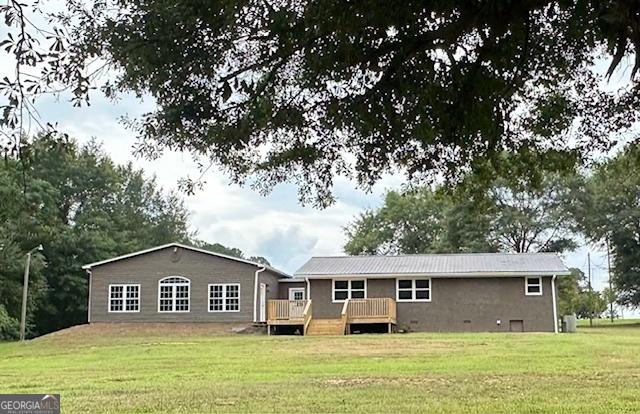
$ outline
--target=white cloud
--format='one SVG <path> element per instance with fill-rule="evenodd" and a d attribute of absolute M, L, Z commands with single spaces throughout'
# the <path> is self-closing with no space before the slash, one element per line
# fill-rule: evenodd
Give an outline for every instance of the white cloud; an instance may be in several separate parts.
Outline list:
<path fill-rule="evenodd" d="M 220 172 L 212 169 L 204 178 L 206 182 L 203 189 L 192 196 L 185 196 L 186 204 L 191 213 L 190 223 L 201 239 L 242 249 L 248 256 L 264 256 L 275 266 L 291 274 L 312 255 L 339 255 L 346 240 L 342 228 L 364 209 L 380 206 L 385 190 L 397 188 L 405 181 L 400 175 L 387 175 L 367 194 L 343 177 L 337 179 L 334 188 L 338 201 L 324 211 L 298 205 L 295 186 L 288 184 L 278 185 L 271 194 L 263 197 L 250 189 L 233 184 Z M 60 129 L 83 143 L 94 137 L 103 143 L 104 150 L 118 163 L 132 162 L 136 167 L 144 169 L 148 176 L 155 175 L 160 185 L 167 189 L 176 189 L 178 180 L 187 176 L 196 177 L 200 174 L 195 163 L 188 154 L 170 152 L 155 161 L 136 159 L 132 154 L 135 137 L 117 121 L 124 115 L 135 117 L 153 108 L 151 103 L 126 96 L 116 104 L 96 95 L 88 108 L 72 108 L 66 100 L 43 99 L 37 105 L 46 122 L 58 122 Z M 594 288 L 601 289 L 607 285 L 606 257 L 600 252 L 592 255 Z M 564 256 L 568 265 L 586 270 L 586 247 Z"/>

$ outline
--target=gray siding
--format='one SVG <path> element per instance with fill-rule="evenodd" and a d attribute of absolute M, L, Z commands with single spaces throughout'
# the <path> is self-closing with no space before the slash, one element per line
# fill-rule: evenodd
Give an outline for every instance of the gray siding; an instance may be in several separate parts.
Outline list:
<path fill-rule="evenodd" d="M 265 283 L 267 286 L 267 300 L 278 299 L 279 297 L 279 284 L 278 279 L 282 277 L 282 276 L 274 273 L 268 270 L 260 273 L 259 276 L 259 283 Z"/>
<path fill-rule="evenodd" d="M 257 266 L 180 248 L 175 253 L 173 247 L 164 249 L 98 266 L 92 269 L 91 277 L 90 310 L 90 322 L 253 322 L 254 277 Z M 190 313 L 158 313 L 158 284 L 159 280 L 168 276 L 181 276 L 191 280 L 190 298 Z M 108 313 L 108 285 L 120 283 L 131 283 L 140 284 L 141 294 L 140 313 Z M 240 312 L 208 312 L 208 286 L 212 283 L 240 283 Z M 277 294 L 277 276 L 268 270 L 261 274 L 261 281 L 268 284 L 268 293 L 274 298 Z"/>
<path fill-rule="evenodd" d="M 289 289 L 292 288 L 305 288 L 306 291 L 306 283 L 304 282 L 280 282 L 279 285 L 279 299 L 288 299 L 289 297 Z"/>
<path fill-rule="evenodd" d="M 509 331 L 509 320 L 523 320 L 524 331 L 544 331 L 553 332 L 554 328 L 551 277 L 543 277 L 543 296 L 526 296 L 524 292 L 524 277 L 506 278 L 432 278 L 431 302 L 397 302 L 397 319 L 399 328 L 407 328 L 413 331 L 477 331 L 500 332 Z M 339 316 L 343 303 L 332 303 L 332 281 L 327 279 L 319 280 L 311 280 L 311 297 L 313 301 L 313 315 L 317 318 L 335 318 Z M 396 279 L 369 279 L 367 285 L 367 294 L 368 298 L 385 297 L 396 299 Z M 501 324 L 496 324 L 499 319 Z"/>

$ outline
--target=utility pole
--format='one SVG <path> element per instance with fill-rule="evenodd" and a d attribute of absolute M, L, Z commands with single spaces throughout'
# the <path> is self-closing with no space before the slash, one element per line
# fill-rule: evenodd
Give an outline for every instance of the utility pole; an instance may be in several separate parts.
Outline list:
<path fill-rule="evenodd" d="M 610 248 L 609 241 L 608 237 L 606 241 L 607 245 L 607 250 L 608 272 L 608 276 L 610 307 L 610 320 L 612 324 L 614 322 L 613 301 L 613 293 L 612 282 L 611 273 L 610 252 Z"/>
<path fill-rule="evenodd" d="M 592 284 L 591 269 L 590 252 L 588 252 L 588 285 L 590 296 L 590 301 L 592 298 L 592 291 L 593 293 Z M 591 308 L 589 311 L 589 315 L 590 327 L 594 326 L 593 325 L 593 311 Z"/>
<path fill-rule="evenodd" d="M 24 341 L 25 339 L 26 316 L 26 312 L 28 292 L 29 273 L 32 253 L 37 250 L 43 250 L 43 245 L 39 245 L 32 249 L 27 253 L 25 267 L 23 285 L 22 310 L 21 314 L 20 329 L 20 341 Z"/>

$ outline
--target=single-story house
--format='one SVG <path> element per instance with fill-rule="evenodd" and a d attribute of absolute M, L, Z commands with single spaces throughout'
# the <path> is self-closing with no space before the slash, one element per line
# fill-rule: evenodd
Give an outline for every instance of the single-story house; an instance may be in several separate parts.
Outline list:
<path fill-rule="evenodd" d="M 500 332 L 521 331 L 558 332 L 555 278 L 570 273 L 557 254 L 543 253 L 507 254 L 502 253 L 313 257 L 291 276 L 270 266 L 176 243 L 172 243 L 94 263 L 84 266 L 89 275 L 89 322 L 232 322 L 266 325 L 269 333 L 338 334 L 372 331 L 496 331 Z"/>

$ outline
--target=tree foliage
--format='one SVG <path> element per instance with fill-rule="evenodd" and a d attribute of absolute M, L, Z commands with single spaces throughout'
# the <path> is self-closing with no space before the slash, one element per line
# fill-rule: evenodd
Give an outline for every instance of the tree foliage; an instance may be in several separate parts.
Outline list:
<path fill-rule="evenodd" d="M 457 204 L 453 197 L 445 191 L 426 188 L 403 190 L 402 192 L 390 191 L 386 194 L 383 206 L 376 210 L 370 210 L 363 213 L 353 222 L 345 228 L 348 240 L 344 248 L 348 254 L 402 254 L 435 253 L 463 251 L 491 251 L 496 249 L 487 238 L 489 225 L 487 218 L 478 214 L 470 203 Z"/>
<path fill-rule="evenodd" d="M 87 274 L 80 267 L 84 264 L 173 241 L 191 243 L 194 235 L 188 228 L 188 213 L 178 194 L 163 192 L 153 179 L 131 165 L 115 165 L 94 142 L 81 146 L 71 140 L 41 136 L 32 141 L 27 160 L 9 159 L 0 165 L 0 338 L 14 336 L 19 319 L 26 252 L 39 244 L 43 244 L 44 250 L 35 254 L 31 263 L 27 326 L 29 335 L 42 334 L 86 321 L 87 293 Z M 235 253 L 240 250 L 218 247 Z"/>
<path fill-rule="evenodd" d="M 345 251 L 350 254 L 381 253 L 495 252 L 560 252 L 575 249 L 573 216 L 567 208 L 573 188 L 575 178 L 571 172 L 551 171 L 540 173 L 540 177 L 533 179 L 529 173 L 518 171 L 520 160 L 503 154 L 497 163 L 482 166 L 473 174 L 469 174 L 454 190 L 441 187 L 433 189 L 427 187 L 388 192 L 381 208 L 365 212 L 346 228 L 347 240 Z M 487 173 L 494 178 L 487 183 L 482 176 Z"/>
<path fill-rule="evenodd" d="M 1 44 L 17 60 L 17 75 L 22 67 L 45 67 L 30 85 L 22 79 L 5 79 L 0 88 L 9 98 L 4 117 L 5 124 L 17 128 L 16 112 L 29 107 L 26 87 L 38 91 L 61 85 L 72 88 L 74 103 L 82 104 L 104 66 L 91 69 L 89 62 L 101 62 L 114 70 L 115 80 L 102 86 L 108 97 L 123 92 L 152 95 L 158 106 L 134 124 L 141 138 L 141 150 L 150 155 L 167 148 L 191 151 L 224 168 L 239 183 L 256 174 L 255 186 L 263 191 L 286 179 L 299 182 L 301 199 L 324 207 L 333 200 L 330 187 L 336 174 L 353 174 L 364 188 L 378 180 L 384 172 L 399 168 L 411 177 L 440 176 L 456 178 L 477 160 L 495 157 L 504 151 L 571 152 L 587 156 L 596 148 L 607 150 L 637 119 L 639 89 L 635 87 L 640 33 L 637 2 L 627 0 L 519 1 L 425 1 L 404 2 L 292 0 L 283 1 L 229 0 L 204 5 L 201 1 L 185 1 L 69 0 L 65 12 L 46 15 L 57 27 L 44 36 L 25 21 L 23 4 L 13 0 L 1 9 L 15 34 Z M 599 87 L 602 76 L 592 70 L 599 59 L 610 61 L 609 77 L 625 58 L 636 56 L 627 86 L 610 92 Z M 38 49 L 37 33 L 48 48 Z"/>
<path fill-rule="evenodd" d="M 218 253 L 225 255 L 239 258 L 248 260 L 253 262 L 270 266 L 269 261 L 265 258 L 261 256 L 252 256 L 247 258 L 242 250 L 237 248 L 225 246 L 219 243 L 210 243 L 203 241 L 198 240 L 193 243 L 196 247 L 213 252 Z"/>
<path fill-rule="evenodd" d="M 571 275 L 565 276 L 561 276 L 556 279 L 556 287 L 558 295 L 558 316 L 574 314 L 579 318 L 600 318 L 607 309 L 607 303 L 606 291 L 601 293 L 591 289 L 588 285 L 584 272 L 576 268 L 570 268 Z"/>
<path fill-rule="evenodd" d="M 575 209 L 582 230 L 592 242 L 600 244 L 609 243 L 611 249 L 613 270 L 612 276 L 619 304 L 640 307 L 640 147 L 633 143 L 624 148 L 617 156 L 600 164 L 588 178 L 584 189 L 580 194 Z"/>

